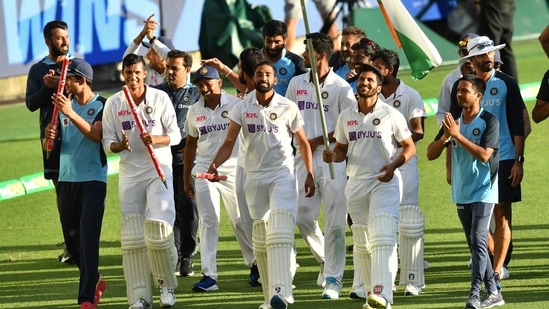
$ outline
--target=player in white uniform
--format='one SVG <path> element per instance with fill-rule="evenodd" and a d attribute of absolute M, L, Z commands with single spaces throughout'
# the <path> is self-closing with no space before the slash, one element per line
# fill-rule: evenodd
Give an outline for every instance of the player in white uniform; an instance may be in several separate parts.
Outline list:
<path fill-rule="evenodd" d="M 302 119 L 295 103 L 275 93 L 273 87 L 276 82 L 276 68 L 271 61 L 263 61 L 256 65 L 253 76 L 256 91 L 248 95 L 246 99 L 236 104 L 229 114 L 230 124 L 226 139 L 209 168 L 209 172 L 218 174 L 217 168 L 230 158 L 241 131 L 246 150 L 246 178 L 244 188 L 251 216 L 254 220 L 253 231 L 253 248 L 262 283 L 265 302 L 259 308 L 287 308 L 288 303 L 293 303 L 291 264 L 298 195 L 296 176 L 294 170 L 294 156 L 291 144 L 293 135 L 298 141 L 299 148 L 308 171 L 305 185 L 308 196 L 313 196 L 314 189 L 311 151 L 304 132 Z"/>
<path fill-rule="evenodd" d="M 399 167 L 403 184 L 399 228 L 399 253 L 401 266 L 400 277 L 400 285 L 405 285 L 405 295 L 415 296 L 421 294 L 421 288 L 425 285 L 424 272 L 424 215 L 418 206 L 419 200 L 418 190 L 419 186 L 418 161 L 417 155 L 413 155 L 407 163 Z M 372 64 L 378 68 L 384 77 L 382 88 L 379 98 L 399 111 L 405 118 L 415 144 L 424 137 L 424 121 L 426 114 L 422 98 L 418 92 L 397 78 L 400 61 L 397 52 L 383 48 L 376 52 L 372 58 Z M 397 148 L 397 154 L 401 152 L 403 148 Z"/>
<path fill-rule="evenodd" d="M 174 271 L 178 259 L 173 237 L 173 226 L 175 219 L 175 211 L 173 194 L 171 145 L 177 145 L 181 138 L 174 108 L 166 92 L 145 86 L 144 79 L 146 74 L 144 58 L 134 54 L 130 54 L 123 59 L 122 72 L 142 122 L 148 133 L 142 135 L 136 124 L 131 110 L 123 91 L 117 92 L 107 100 L 103 114 L 103 144 L 106 152 L 120 153 L 119 176 L 119 197 L 122 215 L 121 236 L 121 244 L 123 255 L 123 267 L 126 284 L 128 301 L 131 309 L 152 308 L 151 270 L 155 285 L 160 289 L 160 303 L 162 307 L 169 307 L 175 304 L 174 290 L 178 284 Z M 153 145 L 156 156 L 166 177 L 167 189 L 160 179 L 146 147 L 149 143 Z"/>
<path fill-rule="evenodd" d="M 345 259 L 346 203 L 343 191 L 346 183 L 345 162 L 333 163 L 334 179 L 330 175 L 329 166 L 322 161 L 322 153 L 324 149 L 323 128 L 318 109 L 319 105 L 311 73 L 305 73 L 291 79 L 285 97 L 296 102 L 305 124 L 304 129 L 313 154 L 313 165 L 315 177 L 315 195 L 311 198 L 306 198 L 303 184 L 307 171 L 300 152 L 296 152 L 296 170 L 299 186 L 299 199 L 297 221 L 297 225 L 303 237 L 317 261 L 322 265 L 317 284 L 325 287 L 322 295 L 324 299 L 339 299 L 345 265 Z M 351 86 L 346 81 L 331 70 L 328 63 L 333 51 L 333 41 L 328 35 L 320 33 L 311 33 L 310 35 L 316 59 L 317 74 L 319 79 L 325 120 L 330 143 L 335 143 L 333 136 L 338 115 L 345 109 L 352 108 L 356 101 Z M 325 237 L 322 233 L 317 220 L 323 202 L 325 212 Z M 307 48 L 303 54 L 305 66 L 312 67 Z"/>
<path fill-rule="evenodd" d="M 363 64 L 358 69 L 357 89 L 358 93 L 358 103 L 354 108 L 343 111 L 339 117 L 334 135 L 337 141 L 333 150 L 323 152 L 325 162 L 342 162 L 347 158 L 347 176 L 349 177 L 345 191 L 349 213 L 353 219 L 352 230 L 355 250 L 361 265 L 364 287 L 372 287 L 364 308 L 390 308 L 393 301 L 392 285 L 396 269 L 387 267 L 391 260 L 396 259 L 396 247 L 397 225 L 400 207 L 400 190 L 402 183 L 398 168 L 409 160 L 415 153 L 415 147 L 405 119 L 397 110 L 381 101 L 378 96 L 383 78 L 378 69 L 368 64 Z M 399 155 L 396 150 L 399 144 L 403 149 Z"/>
<path fill-rule="evenodd" d="M 203 278 L 192 287 L 194 291 L 198 292 L 218 290 L 216 258 L 219 234 L 220 212 L 220 203 L 222 198 L 233 230 L 243 255 L 245 263 L 250 268 L 253 264 L 252 235 L 252 220 L 248 213 L 241 214 L 239 210 L 235 188 L 235 178 L 238 147 L 235 147 L 229 159 L 222 165 L 218 167 L 220 173 L 227 176 L 227 181 L 211 182 L 205 179 L 195 179 L 194 189 L 191 181 L 185 181 L 185 192 L 191 199 L 196 198 L 199 216 L 200 244 L 202 274 Z M 201 95 L 200 100 L 189 109 L 185 126 L 185 131 L 188 135 L 184 155 L 184 179 L 191 179 L 191 173 L 206 172 L 217 151 L 225 139 L 230 123 L 228 116 L 229 112 L 240 99 L 221 90 L 221 80 L 216 69 L 210 66 L 203 66 L 197 72 L 197 76 L 193 82 L 198 88 Z"/>

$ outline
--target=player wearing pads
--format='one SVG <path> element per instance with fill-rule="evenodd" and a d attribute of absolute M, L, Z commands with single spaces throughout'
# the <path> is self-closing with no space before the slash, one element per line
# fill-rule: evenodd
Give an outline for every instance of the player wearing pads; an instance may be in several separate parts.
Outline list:
<path fill-rule="evenodd" d="M 190 181 L 185 182 L 185 193 L 191 198 L 196 198 L 200 221 L 199 226 L 201 238 L 200 244 L 201 262 L 203 278 L 193 286 L 193 291 L 200 292 L 218 290 L 216 258 L 219 234 L 220 212 L 220 203 L 222 198 L 234 233 L 239 244 L 246 265 L 251 268 L 253 264 L 252 233 L 252 220 L 248 212 L 241 213 L 238 206 L 235 185 L 236 166 L 238 147 L 235 147 L 229 159 L 217 168 L 222 175 L 227 176 L 227 180 L 218 182 L 211 182 L 206 179 L 196 179 L 194 189 Z M 197 72 L 197 76 L 193 82 L 197 85 L 202 98 L 189 109 L 185 126 L 187 134 L 187 142 L 184 155 L 184 176 L 186 180 L 191 178 L 191 173 L 206 172 L 216 153 L 224 141 L 229 127 L 230 121 L 228 117 L 229 112 L 237 102 L 241 102 L 240 98 L 230 95 L 221 90 L 222 82 L 216 69 L 211 66 L 203 66 Z"/>
<path fill-rule="evenodd" d="M 299 151 L 295 154 L 296 171 L 299 187 L 299 197 L 297 221 L 297 225 L 303 237 L 318 263 L 324 264 L 317 283 L 325 288 L 321 298 L 328 299 L 339 299 L 345 265 L 346 200 L 344 194 L 344 189 L 347 178 L 345 174 L 345 162 L 333 163 L 335 179 L 331 179 L 329 166 L 322 161 L 322 153 L 324 149 L 323 128 L 318 109 L 319 105 L 311 73 L 306 73 L 295 77 L 290 82 L 285 97 L 296 102 L 305 124 L 304 129 L 313 154 L 313 165 L 315 177 L 315 195 L 310 198 L 306 198 L 303 184 L 307 171 Z M 353 107 L 355 100 L 352 88 L 346 81 L 331 70 L 328 63 L 333 51 L 334 43 L 328 35 L 320 33 L 310 33 L 315 58 L 325 118 L 330 143 L 335 143 L 333 136 L 338 115 L 344 110 Z M 322 203 L 324 204 L 325 222 L 325 236 L 318 225 L 318 217 Z M 307 47 L 303 54 L 305 67 L 311 67 L 311 61 Z"/>
<path fill-rule="evenodd" d="M 122 215 L 121 242 L 123 253 L 123 267 L 127 290 L 128 301 L 131 309 L 151 308 L 152 296 L 150 277 L 152 272 L 155 286 L 160 289 L 160 305 L 165 308 L 175 305 L 174 290 L 178 284 L 174 271 L 177 261 L 177 254 L 173 237 L 173 226 L 175 219 L 175 211 L 173 195 L 172 168 L 172 156 L 170 146 L 179 144 L 181 137 L 174 108 L 167 93 L 144 85 L 146 72 L 144 58 L 130 53 L 123 60 L 122 66 L 125 82 L 137 107 L 137 112 L 148 133 L 141 134 L 135 122 L 134 117 L 122 90 L 116 93 L 107 100 L 103 116 L 103 141 L 105 150 L 114 153 L 120 153 L 119 198 Z M 152 144 L 161 168 L 165 173 L 167 189 L 160 180 L 146 148 L 148 144 Z"/>
<path fill-rule="evenodd" d="M 348 211 L 353 219 L 352 227 L 354 244 L 361 266 L 364 288 L 371 292 L 364 307 L 383 308 L 390 308 L 393 301 L 392 287 L 396 269 L 387 266 L 397 260 L 396 249 L 397 224 L 399 216 L 402 183 L 398 168 L 408 161 L 415 153 L 415 146 L 405 119 L 397 110 L 381 101 L 378 96 L 382 86 L 383 76 L 378 69 L 368 64 L 363 64 L 358 69 L 357 89 L 358 93 L 358 102 L 355 108 L 345 110 L 339 116 L 334 136 L 337 141 L 333 150 L 324 151 L 323 157 L 325 162 L 342 162 L 347 158 L 347 174 L 349 178 L 345 189 Z M 403 148 L 399 155 L 397 152 L 397 143 Z"/>
<path fill-rule="evenodd" d="M 401 268 L 400 275 L 400 285 L 405 285 L 405 295 L 415 296 L 421 294 L 421 288 L 425 285 L 424 272 L 424 218 L 423 213 L 419 207 L 419 185 L 418 158 L 415 154 L 410 160 L 399 168 L 403 184 L 399 228 L 399 243 L 398 250 L 400 257 Z M 404 116 L 415 144 L 424 137 L 424 121 L 426 114 L 422 98 L 418 92 L 397 78 L 400 62 L 397 52 L 383 48 L 375 53 L 372 58 L 372 64 L 380 70 L 383 76 L 383 84 L 379 97 L 386 103 L 394 107 Z M 403 148 L 397 148 L 397 155 L 401 152 Z"/>
<path fill-rule="evenodd" d="M 305 187 L 308 196 L 312 196 L 314 192 L 312 161 L 310 148 L 304 133 L 303 123 L 296 104 L 274 92 L 273 86 L 276 82 L 276 68 L 271 61 L 262 61 L 256 65 L 253 77 L 256 91 L 249 94 L 246 99 L 236 104 L 229 114 L 230 124 L 227 136 L 209 168 L 209 172 L 218 174 L 217 168 L 229 159 L 241 131 L 246 150 L 246 178 L 244 188 L 251 216 L 254 221 L 253 232 L 253 248 L 262 283 L 265 301 L 259 308 L 287 309 L 288 303 L 294 303 L 292 292 L 292 276 L 290 267 L 294 242 L 294 233 L 298 194 L 296 176 L 294 172 L 294 158 L 291 144 L 292 136 L 298 140 L 299 148 L 308 171 Z"/>

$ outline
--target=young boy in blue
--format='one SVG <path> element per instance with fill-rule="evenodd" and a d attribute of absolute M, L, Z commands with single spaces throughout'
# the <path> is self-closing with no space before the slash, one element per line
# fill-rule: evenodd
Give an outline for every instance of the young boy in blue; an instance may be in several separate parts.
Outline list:
<path fill-rule="evenodd" d="M 446 113 L 441 129 L 434 142 L 429 145 L 427 155 L 430 160 L 438 158 L 446 146 L 451 153 L 451 168 L 452 200 L 456 203 L 458 215 L 463 227 L 472 257 L 471 273 L 472 277 L 470 293 L 465 308 L 470 309 L 490 308 L 503 305 L 504 301 L 496 286 L 495 275 L 489 258 L 487 242 L 489 223 L 495 205 L 498 201 L 498 173 L 499 123 L 496 117 L 482 108 L 480 102 L 487 85 L 480 77 L 473 75 L 464 75 L 458 82 L 456 98 L 459 105 L 462 109 L 459 119 L 454 120 L 450 113 Z M 486 294 L 481 303 L 480 293 L 483 281 L 486 289 Z"/>
<path fill-rule="evenodd" d="M 52 96 L 53 104 L 59 109 L 59 121 L 57 126 L 48 125 L 45 130 L 46 141 L 50 138 L 55 139 L 60 134 L 60 141 L 54 146 L 60 149 L 60 159 L 59 182 L 57 189 L 59 208 L 59 213 L 66 246 L 80 270 L 78 301 L 82 309 L 91 309 L 95 308 L 106 286 L 98 271 L 99 257 L 99 244 L 106 197 L 107 165 L 106 157 L 101 143 L 102 135 L 102 115 L 105 99 L 91 90 L 91 83 L 93 79 L 93 71 L 90 64 L 81 59 L 74 58 L 68 68 L 65 88 L 68 97 L 63 94 L 56 94 Z"/>

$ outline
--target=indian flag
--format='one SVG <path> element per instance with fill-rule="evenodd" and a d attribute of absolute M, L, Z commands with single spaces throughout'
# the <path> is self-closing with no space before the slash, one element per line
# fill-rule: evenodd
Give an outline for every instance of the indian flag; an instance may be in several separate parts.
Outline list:
<path fill-rule="evenodd" d="M 400 0 L 378 0 L 379 6 L 398 47 L 402 47 L 412 70 L 412 78 L 421 79 L 427 75 L 431 69 L 438 66 L 442 63 L 442 59 L 437 49 L 427 37 L 417 24 L 414 19 L 409 13 Z"/>

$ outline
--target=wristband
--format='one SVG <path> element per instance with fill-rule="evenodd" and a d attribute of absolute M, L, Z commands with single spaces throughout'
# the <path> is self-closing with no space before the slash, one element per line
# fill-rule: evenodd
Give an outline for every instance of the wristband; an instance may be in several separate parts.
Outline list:
<path fill-rule="evenodd" d="M 154 36 L 153 37 L 149 39 L 149 43 L 152 44 L 153 44 L 154 40 L 158 39 L 156 38 L 158 37 Z"/>
<path fill-rule="evenodd" d="M 228 70 L 226 74 L 223 74 L 227 77 L 229 77 L 232 72 L 233 72 L 232 69 L 230 69 L 227 65 L 226 67 Z"/>

